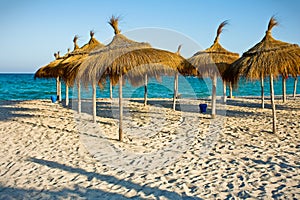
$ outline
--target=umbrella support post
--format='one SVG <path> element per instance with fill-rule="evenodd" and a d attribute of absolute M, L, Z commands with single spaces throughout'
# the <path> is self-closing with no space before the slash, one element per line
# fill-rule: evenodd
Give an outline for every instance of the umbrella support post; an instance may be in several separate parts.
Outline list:
<path fill-rule="evenodd" d="M 62 101 L 61 92 L 62 94 L 61 87 L 61 80 L 59 76 L 58 79 L 58 101 L 61 102 Z"/>
<path fill-rule="evenodd" d="M 93 83 L 92 88 L 93 88 L 92 103 L 93 117 L 93 122 L 96 123 L 96 85 L 97 84 Z"/>
<path fill-rule="evenodd" d="M 147 88 L 148 82 L 148 78 L 146 73 L 145 78 L 145 80 L 144 91 L 145 89 L 144 94 L 144 106 L 148 105 L 147 104 L 147 100 L 148 92 Z"/>
<path fill-rule="evenodd" d="M 178 90 L 178 72 L 176 72 L 174 79 L 174 89 L 173 104 L 173 109 L 175 112 L 176 108 L 176 102 Z"/>
<path fill-rule="evenodd" d="M 119 84 L 119 141 L 122 142 L 123 140 L 122 122 L 123 116 L 123 112 L 122 97 L 122 73 L 120 73 Z"/>
<path fill-rule="evenodd" d="M 81 88 L 80 81 L 77 86 L 78 88 L 77 87 L 78 91 L 78 113 L 81 113 Z"/>
<path fill-rule="evenodd" d="M 64 86 L 66 87 L 65 92 L 66 93 L 65 96 L 65 105 L 68 106 L 69 104 L 69 88 L 67 84 Z"/>
<path fill-rule="evenodd" d="M 296 77 L 294 80 L 294 84 L 293 97 L 295 98 L 296 97 L 297 83 L 298 78 Z"/>
<path fill-rule="evenodd" d="M 216 92 L 217 78 L 216 74 L 213 75 L 213 79 L 212 83 L 213 81 L 212 88 L 212 118 L 214 119 L 216 115 Z"/>
<path fill-rule="evenodd" d="M 264 108 L 264 79 L 265 78 L 261 77 L 261 106 L 263 110 Z"/>
<path fill-rule="evenodd" d="M 229 93 L 230 91 L 229 98 L 233 99 L 231 98 L 233 97 L 232 90 L 232 83 L 230 81 L 229 87 L 229 91 L 230 89 Z"/>
<path fill-rule="evenodd" d="M 286 77 L 282 76 L 282 93 L 283 97 L 282 95 L 283 99 L 283 103 L 286 103 Z"/>
<path fill-rule="evenodd" d="M 276 134 L 276 111 L 274 97 L 274 93 L 273 78 L 273 74 L 270 74 L 270 90 L 271 100 L 272 108 L 273 122 L 273 126 L 272 131 L 273 129 L 273 134 Z"/>
<path fill-rule="evenodd" d="M 226 103 L 226 97 L 227 99 L 226 92 L 226 81 L 223 81 L 223 102 Z"/>
<path fill-rule="evenodd" d="M 113 99 L 112 90 L 112 84 L 111 79 L 109 85 L 110 83 L 110 99 L 112 100 Z"/>
<path fill-rule="evenodd" d="M 56 91 L 57 99 L 59 99 L 59 77 L 56 77 Z"/>

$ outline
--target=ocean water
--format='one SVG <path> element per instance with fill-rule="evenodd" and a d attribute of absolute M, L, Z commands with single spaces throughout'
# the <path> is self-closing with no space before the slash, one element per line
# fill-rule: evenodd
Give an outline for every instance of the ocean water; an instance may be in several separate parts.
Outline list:
<path fill-rule="evenodd" d="M 34 74 L 0 74 L 0 100 L 20 100 L 43 99 L 50 99 L 51 96 L 56 94 L 56 83 L 55 79 L 34 79 Z M 198 98 L 209 97 L 211 93 L 211 80 L 208 78 L 204 79 L 200 79 L 193 77 L 185 77 L 179 76 L 179 93 L 182 98 Z M 148 86 L 148 98 L 172 98 L 174 85 L 174 77 L 170 77 L 166 76 L 161 78 L 161 80 L 150 79 Z M 260 81 L 254 81 L 252 82 L 241 79 L 239 83 L 239 87 L 233 91 L 233 96 L 260 96 Z M 128 98 L 144 98 L 144 86 L 136 87 L 131 86 L 128 82 L 123 87 L 123 97 Z M 107 84 L 103 90 L 97 89 L 97 98 L 109 98 L 109 84 Z M 279 95 L 282 94 L 282 81 L 280 76 L 274 82 L 275 95 Z M 286 88 L 287 94 L 293 94 L 294 78 L 289 77 L 287 80 L 287 84 Z M 92 98 L 92 91 L 90 87 L 86 88 L 82 88 L 82 98 Z M 218 78 L 217 89 L 217 96 L 223 96 L 223 86 L 222 81 Z M 75 87 L 69 89 L 69 98 L 77 98 L 77 88 Z M 269 81 L 266 77 L 265 82 L 265 96 L 269 95 Z M 113 88 L 113 96 L 118 98 L 118 85 Z M 65 98 L 65 86 L 62 82 L 62 98 Z M 300 94 L 300 79 L 297 85 L 298 90 L 296 94 Z M 229 94 L 229 90 L 227 86 L 227 95 Z"/>

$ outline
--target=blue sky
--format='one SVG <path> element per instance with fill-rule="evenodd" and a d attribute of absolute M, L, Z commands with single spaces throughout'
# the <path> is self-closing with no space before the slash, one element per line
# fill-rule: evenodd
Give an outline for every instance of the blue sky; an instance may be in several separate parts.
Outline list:
<path fill-rule="evenodd" d="M 141 40 L 136 34 L 129 34 L 134 30 L 149 30 L 142 40 L 152 43 L 154 47 L 167 49 L 171 51 L 176 51 L 177 45 L 182 43 L 181 39 L 185 37 L 197 44 L 199 48 L 186 51 L 190 46 L 183 46 L 183 56 L 190 57 L 194 51 L 207 48 L 211 45 L 214 39 L 218 25 L 225 20 L 229 20 L 229 24 L 221 35 L 220 42 L 226 49 L 242 54 L 263 38 L 270 18 L 274 14 L 281 25 L 273 29 L 273 36 L 281 41 L 300 44 L 300 0 L 253 0 L 249 1 L 231 0 L 187 0 L 183 1 L 177 0 L 118 0 L 108 1 L 101 0 L 95 1 L 81 0 L 83 1 L 69 0 L 62 1 L 56 0 L 0 0 L 0 45 L 0 72 L 24 72 L 33 73 L 40 67 L 54 60 L 53 53 L 59 50 L 63 55 L 68 48 L 73 48 L 72 39 L 76 34 L 80 36 L 79 41 L 80 46 L 86 43 L 89 39 L 89 31 L 94 29 L 96 38 L 106 44 L 113 35 L 113 31 L 107 22 L 111 15 L 120 15 L 122 19 L 119 26 L 123 33 L 132 39 Z M 184 37 L 178 37 L 172 45 L 164 46 L 161 38 L 153 37 L 149 28 L 164 29 L 167 36 L 168 32 L 174 32 Z"/>

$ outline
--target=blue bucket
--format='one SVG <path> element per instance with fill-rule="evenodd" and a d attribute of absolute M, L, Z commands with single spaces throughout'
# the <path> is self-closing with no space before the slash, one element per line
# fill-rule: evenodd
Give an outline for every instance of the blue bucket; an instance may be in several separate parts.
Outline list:
<path fill-rule="evenodd" d="M 56 95 L 52 95 L 51 98 L 52 103 L 55 103 L 57 100 L 57 96 Z"/>
<path fill-rule="evenodd" d="M 201 113 L 205 113 L 207 108 L 207 104 L 199 104 L 200 110 Z"/>

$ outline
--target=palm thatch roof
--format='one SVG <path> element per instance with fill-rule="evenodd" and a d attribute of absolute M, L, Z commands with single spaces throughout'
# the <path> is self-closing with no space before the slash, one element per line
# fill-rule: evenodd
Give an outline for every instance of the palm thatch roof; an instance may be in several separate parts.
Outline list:
<path fill-rule="evenodd" d="M 219 42 L 219 37 L 223 30 L 224 26 L 228 24 L 226 20 L 219 25 L 219 26 L 217 30 L 217 34 L 215 39 L 213 45 L 207 49 L 203 51 L 200 51 L 196 53 L 190 58 L 187 60 L 191 63 L 197 68 L 200 75 L 206 77 L 216 73 L 217 74 L 223 74 L 223 73 L 227 67 L 237 59 L 238 59 L 240 54 L 231 52 L 222 47 L 222 46 Z"/>
<path fill-rule="evenodd" d="M 63 71 L 63 73 L 62 77 L 67 85 L 71 86 L 74 84 L 78 71 L 81 66 L 81 64 L 92 50 L 96 48 L 100 48 L 104 47 L 104 45 L 94 38 L 94 32 L 90 31 L 90 38 L 89 42 L 80 48 L 75 49 L 73 52 L 69 53 L 68 57 L 66 58 L 61 62 L 56 67 Z"/>
<path fill-rule="evenodd" d="M 259 79 L 268 75 L 273 74 L 275 77 L 281 74 L 284 76 L 290 75 L 295 76 L 300 73 L 300 47 L 296 44 L 292 44 L 280 41 L 273 38 L 271 32 L 272 28 L 278 25 L 278 23 L 273 16 L 269 21 L 268 28 L 264 37 L 261 41 L 242 55 L 242 57 L 235 61 L 229 69 L 224 73 L 224 78 L 236 84 L 238 81 L 239 77 L 243 76 L 250 80 Z"/>
<path fill-rule="evenodd" d="M 162 75 L 173 75 L 178 72 L 184 75 L 190 75 L 195 71 L 192 65 L 185 59 L 177 53 L 173 53 L 165 50 L 156 49 L 152 48 L 143 48 L 130 51 L 122 55 L 114 60 L 111 65 L 107 68 L 105 73 L 109 75 L 113 85 L 118 83 L 120 73 L 134 86 L 144 85 L 145 81 L 144 80 L 146 73 L 148 77 L 154 77 L 158 78 Z"/>
<path fill-rule="evenodd" d="M 54 78 L 58 76 L 58 75 L 56 72 L 55 74 L 53 70 L 63 59 L 63 57 L 60 57 L 59 52 L 59 51 L 56 53 L 54 53 L 55 60 L 51 62 L 45 66 L 42 67 L 37 70 L 34 76 L 34 78 Z"/>
<path fill-rule="evenodd" d="M 70 54 L 69 49 L 68 50 L 68 51 L 64 56 L 60 57 L 59 52 L 54 54 L 56 60 L 53 61 L 49 63 L 49 64 L 38 69 L 34 77 L 37 78 L 51 78 L 62 77 L 64 73 L 65 72 L 61 69 L 57 67 L 64 59 L 68 58 Z M 73 40 L 74 46 L 74 51 L 78 51 L 76 50 L 80 48 L 79 47 L 77 44 L 78 36 L 75 36 Z"/>
<path fill-rule="evenodd" d="M 108 23 L 114 28 L 115 35 L 110 43 L 106 46 L 102 48 L 96 48 L 90 52 L 88 56 L 81 65 L 81 66 L 78 72 L 78 77 L 83 83 L 86 87 L 90 83 L 97 83 L 100 81 L 104 83 L 106 81 L 107 73 L 107 69 L 114 61 L 116 59 L 126 53 L 138 49 L 145 48 L 149 48 L 152 46 L 148 43 L 134 41 L 129 39 L 120 33 L 118 26 L 118 18 L 113 16 Z"/>

